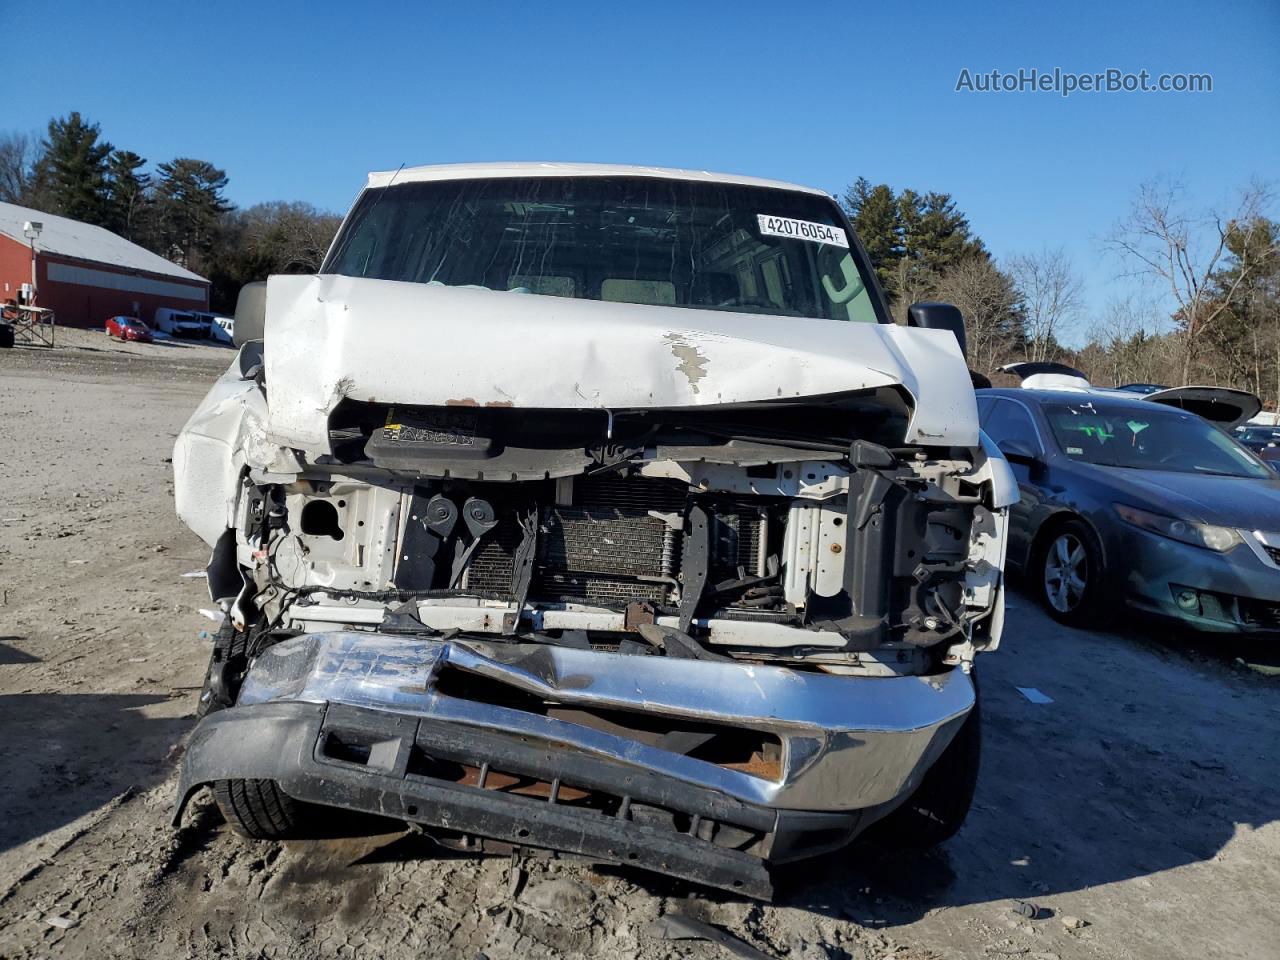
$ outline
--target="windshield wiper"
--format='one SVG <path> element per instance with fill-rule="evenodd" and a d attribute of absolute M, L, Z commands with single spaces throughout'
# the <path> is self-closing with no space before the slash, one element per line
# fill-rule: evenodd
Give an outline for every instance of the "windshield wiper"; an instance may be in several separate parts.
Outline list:
<path fill-rule="evenodd" d="M 1120 463 L 1100 463 L 1093 461 L 1097 465 L 1126 469 L 1134 469 L 1151 472 L 1185 473 L 1210 476 L 1221 476 L 1251 479 L 1269 479 L 1265 477 L 1256 477 L 1245 474 L 1233 473 L 1212 470 L 1195 467 L 1189 470 L 1157 465 L 1126 464 Z"/>
<path fill-rule="evenodd" d="M 1205 469 L 1198 467 L 1192 467 L 1195 472 L 1205 475 L 1232 477 L 1250 479 L 1268 479 L 1265 477 L 1260 477 L 1243 474 Z M 1170 471 L 1174 473 L 1179 471 Z"/>

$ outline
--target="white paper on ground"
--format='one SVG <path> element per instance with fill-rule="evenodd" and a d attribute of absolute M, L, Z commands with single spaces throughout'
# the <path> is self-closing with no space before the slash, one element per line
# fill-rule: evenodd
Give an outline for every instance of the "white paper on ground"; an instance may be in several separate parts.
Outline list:
<path fill-rule="evenodd" d="M 1047 704 L 1055 702 L 1052 698 L 1046 695 L 1036 688 L 1028 687 L 1015 687 L 1029 702 L 1036 704 Z"/>

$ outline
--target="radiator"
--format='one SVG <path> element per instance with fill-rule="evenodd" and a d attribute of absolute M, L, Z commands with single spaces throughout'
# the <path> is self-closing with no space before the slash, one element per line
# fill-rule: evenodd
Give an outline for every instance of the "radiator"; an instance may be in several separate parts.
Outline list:
<path fill-rule="evenodd" d="M 607 479 L 575 478 L 572 505 L 545 505 L 540 509 L 537 548 L 530 600 L 557 602 L 574 602 L 618 608 L 635 601 L 670 603 L 677 596 L 683 533 L 666 519 L 672 516 L 681 527 L 689 507 L 687 492 L 676 486 L 653 479 L 612 477 Z M 711 543 L 711 582 L 736 576 L 740 566 L 749 574 L 759 572 L 763 521 L 757 510 L 745 507 L 714 512 Z M 520 541 L 520 527 L 513 517 L 505 517 L 475 553 L 463 584 L 469 589 L 499 593 L 511 592 L 514 554 Z"/>

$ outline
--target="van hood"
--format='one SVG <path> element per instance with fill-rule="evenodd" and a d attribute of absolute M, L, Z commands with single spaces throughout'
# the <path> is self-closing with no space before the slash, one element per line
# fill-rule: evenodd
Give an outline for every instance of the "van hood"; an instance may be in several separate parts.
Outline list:
<path fill-rule="evenodd" d="M 329 452 L 328 416 L 342 399 L 412 405 L 620 410 L 711 406 L 788 399 L 899 385 L 910 395 L 912 410 L 907 442 L 974 447 L 979 443 L 976 403 L 963 355 L 950 331 L 583 300 L 477 289 L 325 275 L 271 277 L 267 287 L 264 366 L 271 438 L 278 444 L 314 452 Z"/>

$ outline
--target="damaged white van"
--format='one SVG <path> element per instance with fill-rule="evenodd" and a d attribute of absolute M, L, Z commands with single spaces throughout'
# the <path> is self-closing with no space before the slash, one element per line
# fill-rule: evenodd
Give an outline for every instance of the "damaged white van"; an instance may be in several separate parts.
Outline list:
<path fill-rule="evenodd" d="M 958 310 L 942 303 L 913 306 L 910 326 L 893 325 L 865 254 L 838 205 L 822 191 L 747 177 L 626 166 L 510 164 L 424 167 L 370 175 L 316 276 L 279 276 L 244 292 L 234 326 L 241 353 L 182 430 L 174 454 L 177 513 L 213 550 L 207 582 L 224 613 L 182 773 L 175 823 L 194 790 L 208 785 L 231 826 L 253 838 L 297 837 L 363 813 L 399 819 L 462 851 L 541 849 L 642 867 L 758 897 L 771 896 L 770 866 L 836 850 L 871 826 L 895 842 L 927 846 L 949 837 L 967 814 L 979 756 L 974 656 L 997 646 L 1002 620 L 1006 508 L 1018 495 L 1006 462 L 980 437 Z"/>

